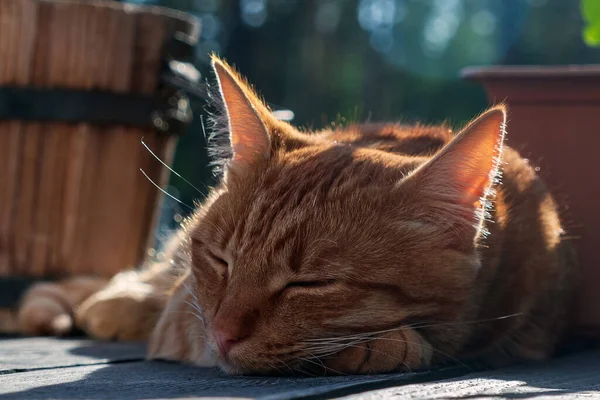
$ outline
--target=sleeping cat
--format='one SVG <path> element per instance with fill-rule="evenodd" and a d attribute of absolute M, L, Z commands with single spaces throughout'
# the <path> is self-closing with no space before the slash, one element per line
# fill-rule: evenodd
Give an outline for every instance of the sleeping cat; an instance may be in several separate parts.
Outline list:
<path fill-rule="evenodd" d="M 359 125 L 307 134 L 275 118 L 248 84 L 226 63 L 214 57 L 213 66 L 220 90 L 215 99 L 224 112 L 216 121 L 216 137 L 230 137 L 230 156 L 225 160 L 223 180 L 175 236 L 164 260 L 140 270 L 120 273 L 98 292 L 101 281 L 86 281 L 87 295 L 72 280 L 33 287 L 22 303 L 19 317 L 22 331 L 31 334 L 61 334 L 76 326 L 98 339 L 149 340 L 149 358 L 178 360 L 200 365 L 217 365 L 228 373 L 279 374 L 320 371 L 326 373 L 378 373 L 426 368 L 457 360 L 480 360 L 492 365 L 549 358 L 566 328 L 575 269 L 573 254 L 564 237 L 555 202 L 528 162 L 503 144 L 506 115 L 504 106 L 497 106 L 480 115 L 455 135 L 445 126 L 407 126 L 390 123 Z"/>

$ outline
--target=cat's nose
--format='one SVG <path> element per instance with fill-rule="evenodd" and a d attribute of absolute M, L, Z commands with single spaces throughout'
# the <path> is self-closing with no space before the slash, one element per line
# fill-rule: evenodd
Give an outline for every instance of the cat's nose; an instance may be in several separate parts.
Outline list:
<path fill-rule="evenodd" d="M 222 356 L 226 356 L 230 351 L 233 346 L 245 339 L 248 335 L 240 332 L 236 332 L 232 330 L 228 330 L 227 328 L 215 328 L 213 334 L 218 347 L 220 352 Z"/>

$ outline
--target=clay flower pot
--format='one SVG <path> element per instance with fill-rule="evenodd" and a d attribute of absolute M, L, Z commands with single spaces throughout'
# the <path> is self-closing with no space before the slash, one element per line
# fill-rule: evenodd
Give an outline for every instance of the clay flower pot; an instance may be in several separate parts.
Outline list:
<path fill-rule="evenodd" d="M 507 144 L 518 150 L 536 166 L 560 204 L 563 212 L 563 219 L 568 230 L 567 239 L 572 240 L 577 250 L 582 274 L 577 320 L 579 326 L 600 332 L 600 213 L 598 209 L 600 194 L 600 170 L 598 166 L 600 143 L 600 65 L 570 66 L 503 66 L 479 68 L 468 68 L 462 72 L 465 78 L 482 83 L 491 102 L 507 102 L 509 109 L 508 136 Z"/>

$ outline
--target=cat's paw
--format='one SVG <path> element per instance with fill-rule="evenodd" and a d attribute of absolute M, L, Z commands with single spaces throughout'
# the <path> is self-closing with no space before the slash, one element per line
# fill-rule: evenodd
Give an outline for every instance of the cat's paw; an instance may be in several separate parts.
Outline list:
<path fill-rule="evenodd" d="M 411 371 L 429 366 L 432 356 L 432 348 L 421 335 L 410 329 L 389 332 L 373 339 L 359 343 L 354 343 L 327 360 L 322 361 L 328 373 L 341 374 L 358 374 L 386 373 L 400 371 Z"/>
<path fill-rule="evenodd" d="M 34 286 L 26 293 L 21 302 L 18 313 L 18 330 L 23 334 L 33 336 L 49 335 L 54 336 L 62 336 L 70 333 L 73 327 L 73 321 L 71 316 L 72 310 L 67 294 L 58 284 L 52 283 L 41 283 Z"/>
<path fill-rule="evenodd" d="M 147 339 L 165 303 L 164 296 L 159 295 L 152 285 L 138 281 L 136 272 L 126 272 L 116 275 L 106 288 L 94 294 L 79 306 L 75 311 L 76 325 L 92 337 L 105 340 L 142 341 Z"/>
<path fill-rule="evenodd" d="M 74 326 L 72 314 L 74 307 L 106 284 L 106 280 L 100 278 L 86 277 L 77 277 L 54 283 L 40 283 L 31 287 L 22 298 L 17 317 L 18 331 L 23 334 L 34 336 L 45 335 L 62 336 L 70 333 Z"/>

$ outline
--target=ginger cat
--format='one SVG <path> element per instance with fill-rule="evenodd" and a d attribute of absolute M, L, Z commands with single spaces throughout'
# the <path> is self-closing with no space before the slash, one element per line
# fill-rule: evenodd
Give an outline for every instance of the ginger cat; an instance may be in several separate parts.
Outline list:
<path fill-rule="evenodd" d="M 179 360 L 199 365 L 217 365 L 228 373 L 281 374 L 300 372 L 347 373 L 378 373 L 425 368 L 456 360 L 481 360 L 492 365 L 549 358 L 565 329 L 575 273 L 574 256 L 564 236 L 556 205 L 532 167 L 513 150 L 503 145 L 506 114 L 504 106 L 497 106 L 480 115 L 455 136 L 446 126 L 407 126 L 390 123 L 358 125 L 306 134 L 275 118 L 250 87 L 226 62 L 213 58 L 223 116 L 216 120 L 217 137 L 231 138 L 223 180 L 175 236 L 164 262 L 117 275 L 100 291 L 98 281 L 87 282 L 88 296 L 73 296 L 73 280 L 32 288 L 22 303 L 19 320 L 23 333 L 63 334 L 74 325 L 100 339 L 149 340 L 149 358 Z"/>

